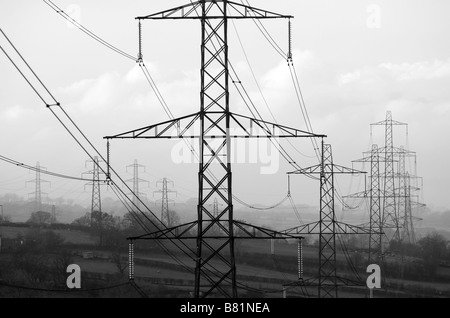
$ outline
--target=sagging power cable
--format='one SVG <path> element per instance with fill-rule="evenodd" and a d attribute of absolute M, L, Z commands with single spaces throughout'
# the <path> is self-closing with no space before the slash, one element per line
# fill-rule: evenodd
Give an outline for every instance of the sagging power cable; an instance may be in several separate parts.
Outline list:
<path fill-rule="evenodd" d="M 93 156 L 74 134 L 68 126 L 53 109 L 53 107 L 58 107 L 69 121 L 81 135 L 95 153 L 104 161 L 103 157 L 101 154 L 84 134 L 63 108 L 50 92 L 27 62 L 8 38 L 4 32 L 0 29 L 1 32 L 8 41 L 8 42 L 35 78 L 41 85 L 42 88 L 48 93 L 52 100 L 51 104 L 47 101 L 31 82 L 14 61 L 0 45 L 0 48 L 34 91 L 50 111 L 88 156 L 92 160 L 94 160 Z M 157 224 L 144 213 L 141 210 L 137 209 L 148 222 L 158 229 L 162 226 L 166 227 L 141 200 L 141 202 L 149 213 L 153 215 L 160 224 Z M 192 271 L 192 269 L 179 260 L 165 245 L 157 241 L 157 243 L 165 252 L 186 269 Z M 131 188 L 127 185 L 115 171 L 111 167 L 111 170 L 124 185 L 132 192 Z M 125 192 L 112 181 L 111 185 L 116 187 L 118 191 L 123 193 Z M 190 255 L 187 251 L 178 246 L 178 248 L 188 256 Z M 105 170 L 99 165 L 100 170 L 105 174 L 106 174 Z M 186 244 L 182 242 L 185 247 L 192 252 L 193 252 Z M 135 213 L 136 208 L 129 212 Z M 143 229 L 149 231 L 148 226 Z M 174 241 L 170 241 L 175 245 L 177 245 Z M 127 199 L 134 204 L 128 197 Z"/>
<path fill-rule="evenodd" d="M 59 11 L 55 11 L 60 14 L 67 20 L 71 23 L 78 27 L 81 30 L 92 37 L 94 39 L 105 45 L 107 47 L 122 55 L 131 59 L 136 62 L 136 59 L 130 55 L 128 54 L 123 54 L 124 52 L 116 48 L 97 36 L 88 30 L 77 22 L 71 18 L 51 2 L 50 2 L 53 6 L 49 6 L 53 8 L 59 9 Z M 87 153 L 85 149 L 62 122 L 59 118 L 58 119 L 63 125 L 66 129 L 85 151 Z M 154 86 L 157 89 L 154 89 L 155 94 L 160 95 L 159 91 L 153 81 L 151 77 L 148 77 L 149 83 L 153 82 Z M 162 244 L 158 241 L 157 242 L 160 247 L 162 247 L 170 256 L 170 251 Z M 147 220 L 153 223 L 146 215 L 142 213 L 139 208 L 135 206 L 135 208 L 139 210 L 144 216 Z M 166 114 L 167 112 L 169 117 L 173 116 L 167 106 Z M 192 268 L 188 267 L 187 266 L 183 264 L 186 269 L 193 272 Z M 165 103 L 163 99 L 158 98 L 162 104 Z M 110 176 L 110 167 L 108 167 L 108 170 L 107 175 Z M 191 150 L 194 154 L 196 152 L 195 151 L 191 145 Z M 180 248 L 185 254 L 189 256 L 186 251 Z M 132 192 L 131 190 L 125 182 L 125 186 Z M 145 204 L 141 201 L 140 197 L 139 199 L 140 203 L 144 205 L 145 207 Z M 154 215 L 148 207 L 146 207 L 149 212 Z M 156 220 L 160 221 L 161 224 L 165 227 L 165 226 L 157 217 Z M 183 243 L 181 243 L 187 247 L 188 247 L 188 249 L 192 251 L 187 245 Z M 171 240 L 169 241 L 175 245 L 174 241 Z M 149 75 L 148 69 L 144 68 L 147 70 L 147 75 Z M 217 276 L 214 272 L 210 272 L 214 275 Z M 116 173 L 116 174 L 119 178 L 120 180 L 120 176 Z M 52 111 L 53 114 L 57 117 L 55 113 Z M 131 201 L 128 197 L 125 196 L 127 199 Z M 130 212 L 134 212 L 134 209 L 130 211 Z M 175 259 L 175 260 L 179 263 L 181 262 Z M 119 188 L 118 189 L 119 191 L 123 191 Z M 211 267 L 215 270 L 216 270 L 214 267 L 210 266 Z M 134 202 L 130 202 L 133 204 L 134 206 Z M 149 232 L 149 229 L 147 229 L 147 232 Z M 172 255 L 172 258 L 176 257 Z M 186 143 L 188 142 L 184 139 Z M 108 158 L 109 156 L 109 151 L 108 153 Z M 157 225 L 156 227 L 158 229 L 159 229 Z M 56 106 L 60 106 L 59 104 Z M 48 5 L 49 3 L 46 2 Z M 153 85 L 152 88 L 153 90 Z"/>
<path fill-rule="evenodd" d="M 40 169 L 34 166 L 31 166 L 17 161 L 9 158 L 2 155 L 0 155 L 0 160 L 28 170 L 34 171 L 38 171 L 41 173 L 60 178 L 83 181 L 87 181 L 88 182 L 93 180 L 91 179 L 87 179 L 79 177 L 70 176 L 57 173 L 46 170 Z M 100 180 L 101 182 L 105 182 L 107 180 Z"/>
<path fill-rule="evenodd" d="M 121 50 L 115 46 L 104 40 L 98 36 L 82 25 L 65 12 L 53 2 L 49 0 L 42 0 L 46 4 L 66 20 L 84 33 L 101 44 L 121 55 L 125 57 L 134 61 L 138 61 L 135 57 Z"/>

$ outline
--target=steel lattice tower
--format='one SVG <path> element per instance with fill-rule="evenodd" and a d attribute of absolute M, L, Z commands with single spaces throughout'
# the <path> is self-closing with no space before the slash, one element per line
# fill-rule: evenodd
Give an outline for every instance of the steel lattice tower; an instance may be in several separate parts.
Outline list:
<path fill-rule="evenodd" d="M 335 222 L 336 220 L 334 206 L 334 176 L 333 161 L 331 145 L 326 145 L 322 147 L 322 163 L 320 177 L 320 223 L 319 252 L 319 298 L 324 297 L 337 297 L 336 264 L 336 229 Z"/>
<path fill-rule="evenodd" d="M 137 18 L 138 20 L 185 19 L 201 20 L 201 65 L 200 112 L 113 136 L 104 137 L 108 139 L 161 138 L 199 138 L 198 201 L 196 222 L 178 227 L 188 226 L 196 229 L 195 270 L 195 278 L 194 297 L 205 297 L 214 292 L 218 292 L 227 297 L 237 297 L 236 270 L 234 244 L 236 237 L 235 228 L 240 228 L 244 234 L 241 238 L 255 238 L 255 231 L 261 232 L 260 228 L 234 220 L 233 205 L 231 157 L 231 138 L 296 138 L 303 137 L 314 138 L 323 136 L 230 112 L 228 42 L 228 19 L 273 19 L 280 18 L 289 19 L 293 16 L 282 15 L 225 0 L 210 1 L 203 0 L 154 14 Z M 181 231 L 179 236 L 173 228 L 153 236 L 145 235 L 138 239 L 166 239 L 169 234 L 174 236 L 168 239 L 189 239 L 187 231 Z M 214 198 L 217 198 L 220 207 L 217 217 L 211 208 Z M 273 237 L 277 236 L 274 231 L 264 230 L 260 236 Z M 221 229 L 220 238 L 214 231 L 215 224 Z M 177 132 L 174 137 L 173 130 Z"/>
<path fill-rule="evenodd" d="M 37 212 L 42 212 L 42 195 L 47 193 L 43 193 L 41 189 L 41 184 L 44 183 L 48 183 L 50 182 L 42 179 L 41 178 L 41 170 L 46 170 L 46 168 L 41 166 L 39 162 L 37 162 L 35 171 L 36 169 L 35 179 L 26 182 L 34 183 L 35 185 L 35 191 L 31 193 L 34 197 L 34 211 Z"/>
<path fill-rule="evenodd" d="M 133 178 L 125 181 L 129 182 L 131 181 L 133 185 L 132 188 L 132 192 L 133 190 L 132 196 L 133 210 L 138 211 L 140 210 L 140 201 L 139 196 L 144 195 L 144 194 L 139 191 L 139 183 L 145 182 L 149 182 L 146 180 L 140 179 L 139 176 L 139 168 L 144 168 L 145 170 L 145 166 L 138 164 L 138 163 L 137 159 L 135 159 L 133 164 L 127 166 L 127 169 L 131 167 L 133 168 Z"/>
<path fill-rule="evenodd" d="M 385 120 L 377 123 L 371 124 L 371 126 L 377 125 L 381 125 L 385 126 L 385 145 L 383 150 L 385 158 L 385 165 L 383 183 L 383 213 L 382 215 L 383 229 L 390 228 L 395 229 L 392 238 L 388 238 L 388 240 L 393 239 L 399 241 L 400 239 L 400 224 L 396 201 L 397 196 L 395 186 L 394 155 L 394 144 L 393 125 L 405 125 L 407 124 L 392 120 L 392 115 L 390 111 L 387 111 Z"/>
<path fill-rule="evenodd" d="M 370 199 L 370 226 L 369 247 L 369 264 L 382 264 L 383 255 L 382 236 L 383 229 L 382 222 L 381 198 L 380 179 L 380 158 L 378 148 L 376 144 L 372 145 L 372 150 L 370 160 L 371 165 L 370 180 L 369 201 Z M 377 234 L 371 234 L 376 231 L 380 232 Z"/>
<path fill-rule="evenodd" d="M 383 240 L 384 234 L 383 219 L 382 198 L 384 198 L 384 193 L 381 187 L 381 180 L 384 176 L 380 170 L 380 162 L 384 162 L 385 158 L 380 155 L 384 151 L 375 144 L 373 144 L 370 152 L 366 152 L 364 157 L 352 162 L 369 163 L 370 165 L 370 188 L 363 191 L 345 196 L 345 198 L 369 199 L 369 223 L 364 225 L 370 227 L 369 242 L 369 255 L 368 260 L 369 264 L 383 264 L 384 253 Z"/>
<path fill-rule="evenodd" d="M 101 198 L 101 194 L 100 185 L 101 187 L 100 178 L 100 166 L 99 168 L 100 161 L 96 155 L 93 159 L 94 160 L 90 160 L 86 161 L 93 164 L 93 169 L 83 174 L 88 174 L 92 175 L 92 182 L 85 185 L 92 186 L 91 205 L 91 210 L 90 217 L 91 215 L 90 226 L 93 228 L 98 228 L 101 232 L 102 224 L 102 219 Z"/>
<path fill-rule="evenodd" d="M 169 199 L 169 193 L 176 193 L 176 191 L 170 190 L 169 191 L 168 185 L 170 184 L 174 185 L 173 181 L 170 180 L 166 178 L 162 178 L 164 179 L 157 181 L 156 185 L 161 184 L 162 188 L 153 192 L 162 194 L 161 195 L 161 219 L 160 217 L 161 222 L 165 224 L 168 228 L 169 227 L 175 226 L 171 217 L 169 207 L 169 201 L 173 201 Z"/>
<path fill-rule="evenodd" d="M 398 177 L 399 181 L 398 182 L 399 186 L 398 189 L 399 195 L 398 206 L 399 222 L 402 229 L 400 239 L 403 240 L 403 234 L 406 229 L 403 227 L 407 218 L 408 212 L 408 205 L 411 205 L 407 203 L 411 199 L 407 197 L 407 193 L 406 184 L 407 183 L 406 176 L 405 148 L 402 145 L 400 148 L 398 166 Z"/>
<path fill-rule="evenodd" d="M 286 233 L 319 234 L 319 255 L 318 288 L 318 298 L 338 298 L 338 286 L 342 283 L 347 284 L 346 280 L 338 277 L 336 266 L 336 235 L 341 234 L 369 234 L 369 229 L 367 229 L 343 223 L 337 221 L 335 213 L 335 197 L 334 174 L 358 174 L 363 172 L 338 165 L 333 163 L 332 149 L 331 145 L 325 144 L 322 140 L 321 164 L 293 172 L 289 174 L 320 174 L 320 221 L 287 230 Z"/>
<path fill-rule="evenodd" d="M 411 186 L 410 182 L 411 178 L 408 172 L 406 172 L 404 178 L 404 203 L 405 201 L 404 210 L 403 223 L 402 242 L 406 242 L 411 244 L 415 244 L 416 242 L 415 232 L 414 228 L 412 212 L 411 197 Z"/>

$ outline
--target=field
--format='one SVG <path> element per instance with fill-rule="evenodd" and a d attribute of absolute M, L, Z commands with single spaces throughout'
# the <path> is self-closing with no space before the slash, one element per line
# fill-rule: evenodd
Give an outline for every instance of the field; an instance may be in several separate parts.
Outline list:
<path fill-rule="evenodd" d="M 313 284 L 300 287 L 294 285 L 298 280 L 297 255 L 297 245 L 284 241 L 275 241 L 272 252 L 270 240 L 243 240 L 236 245 L 237 278 L 239 283 L 239 297 L 276 298 L 285 297 L 317 297 L 317 287 Z M 99 247 L 97 237 L 81 230 L 56 229 L 51 230 L 64 239 L 63 243 L 56 249 L 46 251 L 44 263 L 49 264 L 65 255 L 70 255 L 70 261 L 80 266 L 85 289 L 106 288 L 102 291 L 88 293 L 91 297 L 142 297 L 135 289 L 123 286 L 111 289 L 107 287 L 128 282 L 128 271 L 126 267 L 128 259 L 128 252 L 124 244 L 121 248 Z M 192 269 L 194 265 L 194 260 L 179 252 L 175 247 L 168 245 L 169 250 L 173 252 L 177 259 L 171 257 L 157 246 L 136 249 L 135 258 L 135 283 L 147 296 L 160 298 L 171 297 L 189 297 L 193 291 L 194 279 L 193 271 L 183 267 L 180 263 L 184 263 Z M 439 280 L 415 279 L 397 277 L 392 270 L 387 275 L 384 288 L 374 293 L 375 297 L 450 297 L 450 268 L 440 267 L 437 273 Z M 351 279 L 356 277 L 348 265 L 348 259 L 352 260 L 355 270 L 361 278 L 362 286 L 343 286 L 339 288 L 339 298 L 360 298 L 368 295 L 364 282 L 368 275 L 365 271 L 365 253 L 350 249 L 345 255 L 341 250 L 337 255 L 337 268 L 339 276 Z M 17 258 L 18 252 L 13 249 L 7 249 L 4 243 L 0 256 L 1 282 L 19 286 L 42 286 L 42 282 L 30 279 L 24 271 L 7 275 L 8 271 L 6 267 Z M 308 282 L 318 275 L 318 246 L 311 245 L 303 247 L 304 273 L 304 281 Z M 2 226 L 1 231 L 3 241 L 26 238 L 30 236 L 43 235 L 49 231 L 23 227 L 8 227 Z M 17 289 L 0 286 L 0 296 L 5 297 L 60 297 L 59 293 L 51 293 L 40 291 L 22 291 L 18 294 Z M 392 256 L 386 260 L 391 266 L 398 265 L 399 260 Z M 64 293 L 65 297 L 86 297 L 81 293 Z M 86 252 L 91 252 L 92 257 L 86 257 Z M 64 281 L 64 276 L 59 276 L 60 283 Z"/>

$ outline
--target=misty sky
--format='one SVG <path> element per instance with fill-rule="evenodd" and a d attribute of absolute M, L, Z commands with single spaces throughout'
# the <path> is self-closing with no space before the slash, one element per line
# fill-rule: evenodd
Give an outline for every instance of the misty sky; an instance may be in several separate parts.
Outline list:
<path fill-rule="evenodd" d="M 449 133 L 450 111 L 450 43 L 448 39 L 450 2 L 445 0 L 378 1 L 350 0 L 333 0 L 275 1 L 262 0 L 249 2 L 254 6 L 293 16 L 293 56 L 314 132 L 329 135 L 325 142 L 332 143 L 335 163 L 348 166 L 374 143 L 383 144 L 384 130 L 377 126 L 370 137 L 370 124 L 384 119 L 387 110 L 392 111 L 393 119 L 410 124 L 407 136 L 404 127 L 395 127 L 394 144 L 406 146 L 417 153 L 417 172 L 423 179 L 423 200 L 429 207 L 450 209 L 447 163 L 450 157 Z M 106 154 L 106 142 L 102 137 L 160 122 L 168 119 L 136 63 L 104 47 L 69 24 L 42 1 L 20 0 L 2 0 L 0 4 L 0 26 L 13 42 L 69 114 L 102 153 Z M 88 158 L 38 98 L 2 53 L 0 57 L 0 127 L 2 134 L 0 155 L 31 165 L 38 161 L 50 171 L 75 176 L 92 168 L 84 164 Z M 175 117 L 196 112 L 199 108 L 200 25 L 198 21 L 144 21 L 143 53 L 146 64 Z M 265 120 L 273 121 L 252 76 L 237 37 L 238 33 L 262 91 L 278 123 L 306 130 L 287 64 L 270 45 L 252 21 L 237 21 L 229 27 L 230 60 Z M 188 1 L 157 1 L 55 0 L 54 2 L 86 27 L 120 49 L 136 56 L 138 49 L 136 16 L 145 15 L 183 4 Z M 173 159 L 174 140 L 113 140 L 111 165 L 127 180 L 133 176 L 125 168 L 136 159 L 147 168 L 140 177 L 150 182 L 150 188 L 142 182 L 141 189 L 152 201 L 157 179 L 167 177 L 174 181 L 180 202 L 197 195 L 197 164 L 178 163 Z M 281 158 L 276 174 L 261 174 L 261 164 L 236 164 L 233 169 L 234 194 L 246 202 L 270 205 L 279 201 L 287 194 L 286 173 L 293 169 Z M 0 193 L 15 193 L 25 196 L 34 191 L 34 185 L 25 181 L 34 179 L 34 173 L 0 161 Z M 52 184 L 42 184 L 42 191 L 48 193 L 50 199 L 61 197 L 77 200 L 88 207 L 90 200 L 90 189 L 83 182 L 42 176 Z M 291 182 L 295 203 L 318 205 L 318 182 L 296 175 Z M 317 165 L 311 144 L 292 140 L 295 150 L 289 143 L 282 143 L 301 166 Z M 266 28 L 281 47 L 287 51 L 287 20 L 264 21 Z M 338 190 L 342 195 L 363 190 L 363 178 L 338 177 Z M 233 87 L 231 111 L 249 115 Z M 1 37 L 0 45 L 7 45 Z"/>

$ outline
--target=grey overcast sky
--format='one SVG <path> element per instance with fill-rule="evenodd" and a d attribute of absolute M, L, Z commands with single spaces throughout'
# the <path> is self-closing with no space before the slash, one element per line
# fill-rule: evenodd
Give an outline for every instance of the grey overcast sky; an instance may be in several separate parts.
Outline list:
<path fill-rule="evenodd" d="M 409 124 L 408 136 L 402 127 L 395 127 L 394 141 L 397 146 L 404 145 L 417 153 L 417 174 L 423 177 L 423 201 L 431 207 L 449 209 L 449 173 L 447 167 L 450 156 L 449 130 L 450 114 L 450 19 L 450 2 L 446 0 L 338 0 L 299 0 L 259 1 L 251 0 L 253 6 L 293 16 L 293 36 L 294 60 L 314 132 L 328 135 L 327 142 L 332 144 L 335 162 L 347 166 L 362 156 L 372 142 L 383 144 L 383 129 L 377 126 L 370 136 L 370 124 L 384 119 L 387 110 L 391 110 L 394 119 Z M 83 131 L 105 155 L 106 148 L 105 136 L 168 120 L 136 63 L 106 48 L 69 24 L 42 1 L 20 0 L 2 0 L 0 4 L 0 26 Z M 91 168 L 85 166 L 86 156 L 28 86 L 2 53 L 0 57 L 0 105 L 1 155 L 32 165 L 38 161 L 50 171 L 77 176 Z M 193 113 L 199 109 L 200 25 L 198 21 L 144 21 L 143 52 L 147 67 L 175 116 Z M 237 21 L 229 27 L 231 61 L 264 118 L 273 121 L 252 76 L 238 40 L 238 34 L 268 104 L 278 123 L 305 129 L 287 64 L 268 43 L 252 21 Z M 97 35 L 126 52 L 137 56 L 137 23 L 133 18 L 190 2 L 179 0 L 159 1 L 53 0 L 56 4 Z M 196 196 L 198 164 L 175 163 L 172 152 L 178 141 L 113 141 L 111 165 L 127 179 L 132 178 L 126 167 L 136 159 L 147 168 L 142 178 L 150 181 L 150 188 L 142 183 L 142 190 L 151 200 L 156 180 L 163 177 L 172 178 L 179 193 L 177 200 L 185 200 Z M 246 202 L 267 205 L 274 204 L 286 195 L 286 172 L 293 169 L 281 160 L 276 174 L 261 174 L 260 164 L 235 164 L 234 169 L 234 194 Z M 24 182 L 35 178 L 32 172 L 0 161 L 0 193 L 15 193 L 25 196 L 34 191 L 34 184 Z M 61 197 L 77 200 L 88 207 L 90 201 L 89 188 L 85 191 L 83 182 L 41 176 L 52 183 L 41 185 L 51 200 Z M 318 183 L 297 175 L 291 183 L 295 203 L 318 205 Z M 292 140 L 295 148 L 283 143 L 301 166 L 314 165 L 312 145 Z M 283 49 L 287 50 L 287 22 L 282 20 L 264 22 L 266 28 Z M 342 177 L 338 184 L 341 195 L 363 190 L 361 177 L 351 180 Z M 233 88 L 231 111 L 248 114 Z M 3 37 L 0 44 L 7 46 Z"/>

